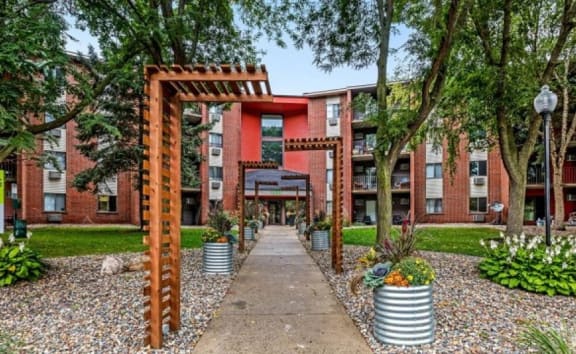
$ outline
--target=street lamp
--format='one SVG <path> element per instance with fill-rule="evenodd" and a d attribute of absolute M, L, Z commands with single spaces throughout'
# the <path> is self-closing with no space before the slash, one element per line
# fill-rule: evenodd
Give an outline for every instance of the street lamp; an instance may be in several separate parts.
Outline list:
<path fill-rule="evenodd" d="M 545 85 L 541 87 L 541 91 L 534 100 L 534 107 L 537 113 L 542 115 L 544 123 L 544 133 L 545 155 L 545 223 L 546 243 L 547 247 L 551 245 L 550 223 L 551 222 L 550 209 L 550 129 L 551 113 L 555 110 L 557 103 L 557 95 L 549 90 L 549 86 Z"/>

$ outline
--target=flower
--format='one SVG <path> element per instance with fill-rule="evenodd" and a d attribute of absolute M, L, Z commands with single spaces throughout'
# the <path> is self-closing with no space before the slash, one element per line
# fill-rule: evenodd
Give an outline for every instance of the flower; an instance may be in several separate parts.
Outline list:
<path fill-rule="evenodd" d="M 19 245 L 19 248 L 20 252 L 24 252 L 25 246 L 25 245 L 22 241 Z"/>
<path fill-rule="evenodd" d="M 406 257 L 394 265 L 390 262 L 380 263 L 369 269 L 364 275 L 364 284 L 370 288 L 376 288 L 385 285 L 406 287 L 428 285 L 435 279 L 435 272 L 427 261 L 418 257 Z"/>
<path fill-rule="evenodd" d="M 13 233 L 12 232 L 9 236 L 8 240 L 11 244 L 15 242 L 15 237 Z"/>

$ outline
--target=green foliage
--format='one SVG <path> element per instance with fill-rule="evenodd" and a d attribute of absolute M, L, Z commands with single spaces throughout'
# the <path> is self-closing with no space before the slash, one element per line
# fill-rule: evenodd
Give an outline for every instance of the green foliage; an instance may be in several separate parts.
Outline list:
<path fill-rule="evenodd" d="M 0 287 L 9 286 L 21 280 L 34 281 L 39 279 L 44 272 L 47 266 L 42 260 L 40 255 L 35 251 L 31 249 L 23 242 L 16 244 L 12 234 L 8 244 L 4 245 L 0 238 Z"/>
<path fill-rule="evenodd" d="M 146 248 L 141 241 L 144 233 L 135 227 L 112 227 L 108 226 L 92 227 L 77 227 L 53 226 L 49 227 L 34 228 L 34 237 L 29 240 L 29 246 L 39 252 L 45 257 L 58 257 L 88 255 L 105 254 L 112 254 L 130 252 L 143 252 Z M 203 229 L 199 228 L 181 228 L 181 248 L 200 248 L 202 244 L 201 235 Z"/>
<path fill-rule="evenodd" d="M 383 259 L 391 261 L 395 264 L 399 262 L 403 259 L 410 256 L 415 252 L 416 246 L 416 236 L 414 224 L 412 227 L 404 227 L 399 237 L 394 238 L 390 237 L 385 238 L 383 244 L 376 244 L 377 249 L 382 255 Z"/>
<path fill-rule="evenodd" d="M 389 273 L 392 269 L 393 265 L 391 262 L 381 263 L 376 264 L 371 268 L 364 273 L 363 284 L 369 288 L 375 288 L 380 287 L 384 285 L 384 279 Z"/>
<path fill-rule="evenodd" d="M 569 296 L 576 296 L 576 237 L 572 236 L 562 237 L 556 236 L 551 247 L 546 247 L 543 236 L 536 236 L 529 239 L 523 235 L 517 236 L 504 236 L 498 241 L 492 240 L 488 245 L 484 243 L 487 251 L 487 257 L 478 265 L 482 276 L 504 286 L 523 289 L 530 292 L 543 293 L 552 296 L 557 294 Z"/>
<path fill-rule="evenodd" d="M 223 235 L 223 233 L 221 233 L 217 230 L 211 227 L 209 227 L 204 230 L 201 236 L 202 240 L 204 243 L 208 243 L 217 242 Z"/>
<path fill-rule="evenodd" d="M 43 124 L 42 118 L 46 111 L 56 115 L 64 110 L 64 106 L 56 101 L 67 88 L 67 84 L 62 78 L 70 61 L 65 52 L 63 31 L 67 28 L 64 19 L 58 11 L 57 5 L 47 1 L 7 0 L 0 7 L 0 77 L 0 130 L 1 134 L 0 147 L 0 161 L 4 160 L 11 151 L 24 149 L 31 152 L 35 147 L 34 133 L 28 128 L 33 127 L 37 128 Z"/>
<path fill-rule="evenodd" d="M 574 333 L 565 328 L 558 330 L 549 326 L 539 326 L 532 324 L 528 324 L 522 332 L 520 338 L 520 342 L 529 350 L 542 354 L 576 354 L 576 337 L 574 337 Z"/>
<path fill-rule="evenodd" d="M 330 230 L 330 229 L 332 226 L 331 222 L 329 220 L 325 219 L 326 220 L 320 220 L 313 223 L 310 227 L 310 231 L 323 231 Z"/>
<path fill-rule="evenodd" d="M 220 235 L 223 235 L 230 231 L 232 227 L 238 224 L 238 221 L 236 217 L 225 211 L 220 208 L 215 208 L 209 213 L 209 217 L 207 225 L 212 228 L 219 232 Z"/>
<path fill-rule="evenodd" d="M 431 283 L 435 278 L 435 273 L 433 269 L 429 263 L 425 260 L 421 258 L 417 257 L 408 257 L 404 258 L 394 265 L 393 269 L 399 272 L 408 282 L 410 286 L 418 286 L 427 285 Z"/>

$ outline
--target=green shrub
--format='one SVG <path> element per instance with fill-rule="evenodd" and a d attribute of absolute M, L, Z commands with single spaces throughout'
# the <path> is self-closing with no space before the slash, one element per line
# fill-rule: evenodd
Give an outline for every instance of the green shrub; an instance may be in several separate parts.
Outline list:
<path fill-rule="evenodd" d="M 499 284 L 512 288 L 520 288 L 532 292 L 545 293 L 551 296 L 558 294 L 569 296 L 576 296 L 576 237 L 572 236 L 563 237 L 557 236 L 550 247 L 545 246 L 543 237 L 539 235 L 529 239 L 523 234 L 519 236 L 507 236 L 501 235 L 501 240 L 491 240 L 489 244 L 481 241 L 488 254 L 479 265 L 481 275 Z"/>
<path fill-rule="evenodd" d="M 558 330 L 549 326 L 539 327 L 533 324 L 530 324 L 525 327 L 520 337 L 520 342 L 528 349 L 543 354 L 572 354 L 576 353 L 576 338 L 571 331 L 566 328 L 562 328 Z"/>
<path fill-rule="evenodd" d="M 323 231 L 330 230 L 331 226 L 332 226 L 330 221 L 328 220 L 322 220 L 316 222 L 311 225 L 311 231 Z"/>
<path fill-rule="evenodd" d="M 6 246 L 0 238 L 0 287 L 8 286 L 13 284 L 20 280 L 25 280 L 34 281 L 40 278 L 46 268 L 46 264 L 41 260 L 41 256 L 35 251 L 27 247 L 23 241 L 17 245 L 12 234 Z"/>

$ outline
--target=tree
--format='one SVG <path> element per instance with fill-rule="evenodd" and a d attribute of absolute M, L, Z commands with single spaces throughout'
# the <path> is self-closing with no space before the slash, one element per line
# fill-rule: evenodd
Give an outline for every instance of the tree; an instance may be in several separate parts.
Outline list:
<path fill-rule="evenodd" d="M 565 215 L 564 202 L 563 174 L 567 151 L 576 130 L 576 110 L 574 110 L 574 97 L 576 97 L 576 87 L 575 83 L 576 75 L 572 62 L 575 58 L 576 48 L 573 44 L 567 48 L 565 56 L 554 72 L 554 83 L 560 91 L 560 95 L 561 110 L 560 114 L 554 115 L 553 122 L 553 127 L 551 137 L 551 162 L 553 173 L 553 187 L 555 207 L 555 220 L 554 227 L 559 230 L 565 229 L 564 216 Z"/>
<path fill-rule="evenodd" d="M 464 22 L 471 4 L 470 0 L 434 1 L 404 1 L 384 0 L 370 1 L 323 0 L 310 2 L 298 2 L 288 18 L 296 23 L 294 34 L 297 46 L 309 45 L 314 53 L 314 64 L 327 71 L 343 65 L 361 68 L 377 64 L 376 100 L 372 105 L 372 119 L 377 126 L 375 157 L 378 181 L 377 200 L 377 243 L 383 245 L 386 238 L 390 237 L 392 224 L 392 190 L 391 186 L 392 172 L 401 150 L 407 145 L 425 123 L 441 95 L 448 72 L 451 50 L 458 38 L 460 28 Z M 389 39 L 394 26 L 401 22 L 413 30 L 407 49 L 415 59 L 411 81 L 411 97 L 417 98 L 412 106 L 398 110 L 393 107 L 389 109 L 387 102 L 388 83 L 387 64 L 390 53 Z"/>
<path fill-rule="evenodd" d="M 15 150 L 25 149 L 30 150 L 35 147 L 35 134 L 48 130 L 54 123 L 45 123 L 39 119 L 46 112 L 57 114 L 63 111 L 62 105 L 58 104 L 58 99 L 68 87 L 57 69 L 67 66 L 70 61 L 64 50 L 64 41 L 62 35 L 66 25 L 54 4 L 49 1 L 8 0 L 3 3 L 0 11 L 0 78 L 0 161 L 4 160 Z"/>
<path fill-rule="evenodd" d="M 115 82 L 108 87 L 106 92 L 96 98 L 93 113 L 85 114 L 79 120 L 78 128 L 84 154 L 95 162 L 95 166 L 76 177 L 75 186 L 80 189 L 96 188 L 99 182 L 118 172 L 138 168 L 141 157 L 142 146 L 133 138 L 139 135 L 131 131 L 140 125 L 142 110 L 140 99 L 143 94 L 143 67 L 147 64 L 174 64 L 185 65 L 199 63 L 256 63 L 260 52 L 255 47 L 256 39 L 265 34 L 281 45 L 282 19 L 263 1 L 245 1 L 231 2 L 223 0 L 204 2 L 165 0 L 149 2 L 134 1 L 120 2 L 108 0 L 74 0 L 71 7 L 80 27 L 87 28 L 98 40 L 102 58 L 84 63 L 94 71 L 106 75 L 109 66 L 121 61 L 126 64 L 122 70 L 116 72 Z M 184 139 L 183 164 L 184 182 L 192 184 L 197 177 L 194 166 L 201 158 L 196 149 L 201 142 L 196 135 L 208 126 L 194 127 L 183 124 Z M 97 139 L 109 142 L 103 150 L 97 143 Z M 106 116 L 117 118 L 101 119 Z"/>
<path fill-rule="evenodd" d="M 465 132 L 470 137 L 483 139 L 487 136 L 496 136 L 504 165 L 509 177 L 509 207 L 506 233 L 519 235 L 522 231 L 528 166 L 540 133 L 542 119 L 534 110 L 532 104 L 540 86 L 549 82 L 575 25 L 576 4 L 573 0 L 559 1 L 529 1 L 517 2 L 510 0 L 497 1 L 477 0 L 471 12 L 466 34 L 466 40 L 456 49 L 457 67 L 452 80 L 448 83 L 441 107 L 453 137 Z"/>

